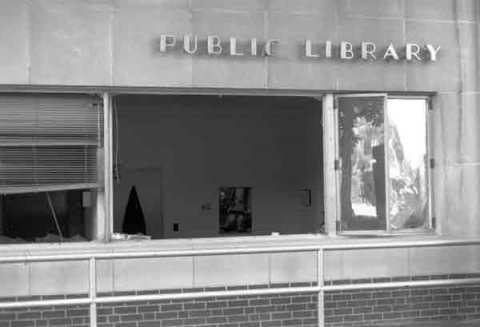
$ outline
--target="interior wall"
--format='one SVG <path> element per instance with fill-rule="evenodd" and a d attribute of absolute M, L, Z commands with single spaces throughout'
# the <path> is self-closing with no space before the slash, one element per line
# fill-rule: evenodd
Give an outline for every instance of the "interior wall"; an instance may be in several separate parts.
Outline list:
<path fill-rule="evenodd" d="M 318 232 L 321 226 L 323 206 L 322 179 L 323 165 L 322 161 L 321 102 L 313 98 L 273 97 L 191 96 L 145 96 L 134 95 L 115 97 L 116 144 L 120 181 L 114 181 L 114 232 L 121 232 L 126 204 L 131 186 L 135 184 L 146 221 L 147 232 L 152 238 L 203 237 L 236 235 L 219 233 L 219 216 L 218 191 L 221 186 L 246 186 L 252 188 L 252 235 L 276 233 L 287 234 Z M 305 206 L 302 201 L 302 189 L 312 189 L 312 206 Z M 173 231 L 173 224 L 178 224 L 178 231 Z"/>

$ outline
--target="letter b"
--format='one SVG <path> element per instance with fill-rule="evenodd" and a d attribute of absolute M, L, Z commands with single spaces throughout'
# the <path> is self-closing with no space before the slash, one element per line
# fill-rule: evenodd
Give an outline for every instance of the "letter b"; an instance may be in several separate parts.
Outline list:
<path fill-rule="evenodd" d="M 349 42 L 342 42 L 341 45 L 341 59 L 351 60 L 354 58 L 353 45 Z"/>
<path fill-rule="evenodd" d="M 220 39 L 218 36 L 208 36 L 207 43 L 207 53 L 209 54 L 220 55 L 222 52 L 221 40 Z"/>

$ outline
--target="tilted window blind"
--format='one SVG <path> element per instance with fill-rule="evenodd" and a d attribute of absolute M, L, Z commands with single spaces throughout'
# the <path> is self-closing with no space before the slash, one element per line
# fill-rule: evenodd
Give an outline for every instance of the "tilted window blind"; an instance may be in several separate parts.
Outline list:
<path fill-rule="evenodd" d="M 61 190 L 94 188 L 98 186 L 97 170 L 99 149 L 103 146 L 103 111 L 100 99 L 92 96 L 74 95 L 54 95 L 6 94 L 0 96 L 0 194 L 26 193 Z"/>

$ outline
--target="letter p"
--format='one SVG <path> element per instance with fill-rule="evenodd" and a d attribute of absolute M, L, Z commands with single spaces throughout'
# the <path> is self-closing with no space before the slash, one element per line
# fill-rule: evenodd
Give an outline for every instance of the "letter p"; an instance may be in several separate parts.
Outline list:
<path fill-rule="evenodd" d="M 167 48 L 170 48 L 174 46 L 176 42 L 176 40 L 174 36 L 170 35 L 161 35 L 160 38 L 160 51 L 161 53 L 165 53 L 167 50 Z"/>

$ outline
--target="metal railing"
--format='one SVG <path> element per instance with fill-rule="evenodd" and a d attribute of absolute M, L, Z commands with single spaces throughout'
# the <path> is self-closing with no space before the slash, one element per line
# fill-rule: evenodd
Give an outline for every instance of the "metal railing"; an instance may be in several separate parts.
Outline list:
<path fill-rule="evenodd" d="M 480 283 L 480 278 L 466 278 L 410 281 L 375 283 L 325 285 L 325 270 L 324 255 L 326 251 L 399 248 L 450 246 L 457 246 L 480 245 L 480 239 L 446 241 L 442 240 L 405 242 L 390 242 L 350 244 L 330 244 L 307 246 L 273 247 L 196 250 L 102 253 L 92 253 L 48 255 L 26 255 L 6 257 L 0 257 L 0 264 L 13 263 L 68 261 L 88 261 L 89 271 L 89 288 L 88 297 L 57 299 L 44 299 L 28 301 L 20 301 L 0 302 L 0 309 L 27 307 L 63 306 L 89 305 L 90 327 L 97 327 L 97 305 L 107 303 L 192 299 L 218 297 L 288 294 L 314 293 L 318 294 L 318 323 L 319 327 L 324 327 L 324 293 L 328 291 L 358 290 L 369 289 L 432 286 Z M 161 294 L 97 296 L 97 272 L 96 265 L 98 260 L 130 259 L 172 257 L 190 257 L 220 255 L 275 253 L 310 252 L 317 251 L 317 278 L 315 286 L 297 287 L 282 287 L 255 289 L 233 290 L 175 293 Z"/>

